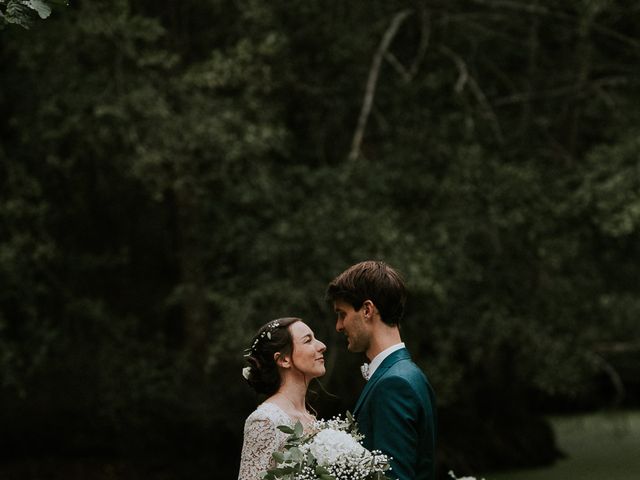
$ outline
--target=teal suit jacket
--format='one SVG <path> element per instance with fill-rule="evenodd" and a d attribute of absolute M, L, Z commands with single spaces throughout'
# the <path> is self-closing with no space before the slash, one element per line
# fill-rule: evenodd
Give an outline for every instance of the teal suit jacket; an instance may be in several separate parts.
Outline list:
<path fill-rule="evenodd" d="M 359 430 L 365 437 L 363 443 L 366 448 L 379 450 L 392 457 L 391 464 L 392 470 L 386 475 L 401 480 L 435 480 L 436 409 L 434 393 L 425 375 L 412 360 L 407 350 L 403 348 L 389 355 L 376 370 L 365 386 L 354 409 L 354 415 L 358 423 Z"/>

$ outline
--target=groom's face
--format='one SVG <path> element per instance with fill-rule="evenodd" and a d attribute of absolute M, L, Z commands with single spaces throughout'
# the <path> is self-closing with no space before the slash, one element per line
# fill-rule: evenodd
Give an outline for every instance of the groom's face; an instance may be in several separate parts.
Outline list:
<path fill-rule="evenodd" d="M 336 324 L 336 330 L 347 337 L 348 344 L 347 349 L 352 352 L 365 352 L 369 346 L 369 335 L 362 313 L 362 308 L 358 311 L 354 310 L 353 306 L 346 302 L 339 300 L 334 302 L 334 309 L 337 315 Z"/>

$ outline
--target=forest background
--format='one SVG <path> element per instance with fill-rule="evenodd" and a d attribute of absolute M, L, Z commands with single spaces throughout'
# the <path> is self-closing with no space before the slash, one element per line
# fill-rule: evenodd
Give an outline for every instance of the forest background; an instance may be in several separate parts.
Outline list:
<path fill-rule="evenodd" d="M 233 479 L 237 474 L 244 419 L 258 401 L 242 379 L 243 353 L 258 325 L 280 316 L 302 316 L 328 346 L 328 371 L 312 403 L 323 417 L 351 409 L 364 382 L 355 379 L 361 357 L 348 354 L 323 294 L 328 281 L 352 263 L 371 258 L 386 260 L 403 273 L 411 290 L 403 334 L 416 362 L 427 372 L 437 394 L 439 413 L 439 472 L 470 473 L 551 462 L 559 456 L 544 414 L 640 405 L 640 47 L 638 3 L 608 0 L 524 1 L 506 0 L 436 1 L 78 0 L 31 21 L 21 7 L 61 2 L 0 1 L 0 365 L 0 444 L 3 478 Z M 22 13 L 29 30 L 7 22 Z"/>

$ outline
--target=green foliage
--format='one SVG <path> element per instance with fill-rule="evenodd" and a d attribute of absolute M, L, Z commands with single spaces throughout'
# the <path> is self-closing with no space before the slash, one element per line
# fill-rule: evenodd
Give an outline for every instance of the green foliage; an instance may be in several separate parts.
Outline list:
<path fill-rule="evenodd" d="M 47 202 L 43 197 L 43 190 L 39 181 L 28 173 L 22 165 L 10 162 L 0 153 L 0 159 L 4 160 L 2 191 L 0 198 L 0 214 L 3 226 L 0 238 L 0 282 L 3 286 L 0 296 L 0 304 L 4 307 L 0 313 L 0 348 L 2 352 L 0 359 L 0 381 L 3 387 L 25 395 L 25 380 L 45 365 L 48 353 L 57 335 L 52 312 L 40 312 L 39 305 L 54 308 L 57 285 L 52 273 L 52 266 L 59 254 L 56 248 L 54 240 L 46 229 L 46 219 L 50 212 Z"/>

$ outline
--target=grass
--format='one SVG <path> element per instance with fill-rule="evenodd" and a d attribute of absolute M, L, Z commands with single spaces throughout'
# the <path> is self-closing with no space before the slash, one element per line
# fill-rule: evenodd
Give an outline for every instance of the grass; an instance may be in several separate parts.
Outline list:
<path fill-rule="evenodd" d="M 640 480 L 640 411 L 632 412 L 596 413 L 585 415 L 551 418 L 556 435 L 559 447 L 568 456 L 551 467 L 531 470 L 489 474 L 484 477 L 488 480 Z"/>

